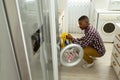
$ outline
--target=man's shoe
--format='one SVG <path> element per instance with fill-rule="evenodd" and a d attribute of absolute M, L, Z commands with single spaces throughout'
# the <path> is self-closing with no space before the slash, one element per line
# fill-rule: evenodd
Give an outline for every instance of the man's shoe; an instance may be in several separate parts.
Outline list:
<path fill-rule="evenodd" d="M 92 62 L 94 63 L 88 64 L 89 63 L 82 65 L 82 67 L 86 69 L 91 67 L 96 63 Z"/>

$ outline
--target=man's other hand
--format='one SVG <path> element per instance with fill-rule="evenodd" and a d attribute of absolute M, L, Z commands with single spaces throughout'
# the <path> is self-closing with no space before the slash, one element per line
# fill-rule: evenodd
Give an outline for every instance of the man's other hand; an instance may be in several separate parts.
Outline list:
<path fill-rule="evenodd" d="M 68 34 L 68 36 L 66 36 L 67 39 L 72 40 L 73 38 L 71 34 Z"/>

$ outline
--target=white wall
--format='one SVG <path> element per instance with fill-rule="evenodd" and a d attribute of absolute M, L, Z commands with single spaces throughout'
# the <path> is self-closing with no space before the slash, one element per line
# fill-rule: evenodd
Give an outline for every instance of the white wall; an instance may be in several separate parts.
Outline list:
<path fill-rule="evenodd" d="M 92 5 L 91 10 L 90 23 L 96 28 L 95 24 L 96 24 L 95 20 L 96 16 L 96 11 L 97 9 L 108 10 L 108 5 L 110 0 L 92 0 L 92 4 L 90 5 Z"/>
<path fill-rule="evenodd" d="M 102 9 L 107 10 L 108 8 L 109 0 L 90 0 L 93 2 L 91 4 L 92 6 L 90 10 L 91 11 L 90 22 L 90 23 L 94 25 L 95 24 L 94 20 L 95 16 L 95 10 L 98 9 Z M 62 11 L 66 9 L 65 8 L 67 5 L 67 0 L 58 0 L 58 5 L 59 7 L 58 11 L 59 9 L 59 14 L 61 15 L 61 19 L 62 18 L 66 17 L 62 15 Z M 63 24 L 66 24 L 66 22 L 64 22 L 65 20 L 64 19 L 62 20 L 64 21 L 60 21 L 65 23 L 62 24 L 62 27 L 64 25 L 66 27 L 63 27 L 63 31 L 66 31 L 67 30 L 66 26 L 68 26 Z M 63 12 L 63 14 L 64 14 L 64 13 Z"/>
<path fill-rule="evenodd" d="M 67 5 L 67 0 L 58 0 L 58 10 L 59 14 L 61 14 Z"/>
<path fill-rule="evenodd" d="M 92 0 L 94 4 L 96 9 L 108 9 L 108 6 L 109 0 Z"/>
<path fill-rule="evenodd" d="M 109 0 L 92 0 L 93 4 L 96 10 L 97 9 L 108 9 L 108 6 Z M 65 8 L 67 4 L 67 0 L 58 0 L 58 9 L 61 14 L 62 12 Z"/>

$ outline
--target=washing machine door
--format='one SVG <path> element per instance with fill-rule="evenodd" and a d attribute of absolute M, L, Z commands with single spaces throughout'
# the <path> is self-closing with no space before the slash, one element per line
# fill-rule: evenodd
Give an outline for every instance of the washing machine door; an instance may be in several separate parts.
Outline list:
<path fill-rule="evenodd" d="M 60 61 L 63 66 L 70 67 L 77 65 L 82 59 L 83 57 L 83 48 L 79 45 L 75 44 L 71 44 L 67 46 L 61 50 L 60 55 Z"/>
<path fill-rule="evenodd" d="M 111 34 L 115 32 L 115 25 L 113 23 L 109 22 L 109 23 L 104 24 L 103 28 L 103 32 L 106 34 Z"/>

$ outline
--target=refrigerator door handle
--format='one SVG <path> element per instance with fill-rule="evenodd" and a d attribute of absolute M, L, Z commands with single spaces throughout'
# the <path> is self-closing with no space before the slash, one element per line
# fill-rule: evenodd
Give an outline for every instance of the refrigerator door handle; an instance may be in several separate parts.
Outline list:
<path fill-rule="evenodd" d="M 61 45 L 60 41 L 57 43 L 57 49 L 60 51 L 61 50 L 60 43 Z"/>

